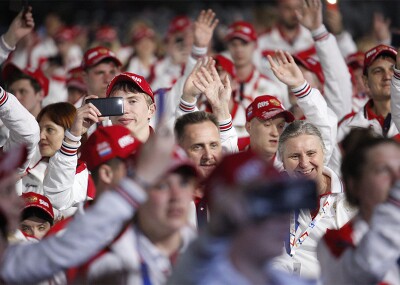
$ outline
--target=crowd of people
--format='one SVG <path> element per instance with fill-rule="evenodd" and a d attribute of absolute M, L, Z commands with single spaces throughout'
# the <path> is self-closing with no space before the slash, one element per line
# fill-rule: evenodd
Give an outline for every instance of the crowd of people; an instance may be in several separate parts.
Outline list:
<path fill-rule="evenodd" d="M 390 35 L 357 46 L 350 33 L 344 30 L 338 6 L 324 6 L 321 0 L 277 0 L 276 21 L 268 31 L 259 35 L 251 22 L 237 21 L 230 24 L 223 38 L 226 50 L 220 53 L 213 51 L 213 37 L 220 20 L 211 9 L 200 11 L 195 21 L 184 15 L 173 18 L 161 45 L 166 54 L 160 58 L 156 29 L 146 22 L 136 22 L 131 31 L 132 46 L 121 46 L 116 29 L 110 26 L 99 27 L 92 43 L 85 41 L 85 28 L 65 26 L 56 14 L 46 16 L 47 38 L 38 38 L 35 32 L 34 8 L 26 7 L 16 16 L 0 39 L 1 86 L 0 91 L 0 138 L 2 149 L 0 156 L 0 283 L 11 284 L 373 284 L 400 284 L 400 137 L 400 53 L 391 43 Z M 98 101 L 111 108 L 116 101 L 121 113 L 105 113 Z"/>

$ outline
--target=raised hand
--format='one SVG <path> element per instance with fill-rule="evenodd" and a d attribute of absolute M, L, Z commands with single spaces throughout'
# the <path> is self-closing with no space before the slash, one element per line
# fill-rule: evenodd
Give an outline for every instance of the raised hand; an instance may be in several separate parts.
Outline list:
<path fill-rule="evenodd" d="M 222 82 L 215 67 L 215 61 L 210 57 L 207 64 L 208 65 L 200 67 L 196 74 L 196 80 L 193 81 L 193 83 L 199 91 L 205 95 L 212 108 L 213 112 L 219 120 L 224 120 L 230 118 L 229 107 L 229 103 L 231 96 L 232 91 L 230 83 L 228 76 L 225 76 Z"/>
<path fill-rule="evenodd" d="M 8 30 L 4 35 L 4 39 L 9 46 L 14 47 L 19 41 L 20 40 L 27 35 L 32 31 L 35 25 L 32 12 L 32 8 L 33 7 L 29 6 L 26 11 L 23 10 L 19 12 L 19 14 L 15 17 L 10 25 Z"/>
<path fill-rule="evenodd" d="M 319 28 L 322 24 L 322 5 L 320 0 L 303 0 L 303 7 L 301 13 L 300 11 L 296 11 L 296 15 L 300 23 L 305 27 L 311 31 Z"/>
<path fill-rule="evenodd" d="M 167 171 L 169 167 L 172 153 L 175 143 L 175 138 L 172 130 L 168 126 L 165 120 L 161 121 L 154 135 L 150 137 L 148 141 L 141 147 L 135 167 L 133 179 L 137 179 L 139 183 L 146 187 L 150 187 L 156 183 Z"/>
<path fill-rule="evenodd" d="M 213 35 L 213 32 L 219 21 L 218 19 L 215 19 L 215 13 L 210 9 L 206 10 L 208 11 L 202 10 L 200 13 L 197 19 L 194 23 L 194 45 L 198 47 L 208 47 Z"/>
<path fill-rule="evenodd" d="M 290 53 L 280 50 L 276 52 L 274 59 L 269 55 L 267 57 L 274 75 L 282 82 L 287 85 L 291 88 L 297 87 L 304 83 L 305 79 L 299 67 L 298 67 Z"/>
<path fill-rule="evenodd" d="M 328 28 L 332 34 L 337 35 L 341 34 L 343 31 L 343 25 L 342 16 L 339 10 L 337 9 L 327 9 L 326 11 L 326 15 L 325 20 Z"/>
<path fill-rule="evenodd" d="M 196 87 L 193 83 L 193 82 L 196 78 L 196 74 L 200 68 L 201 67 L 206 65 L 206 60 L 205 58 L 201 58 L 199 59 L 198 59 L 196 64 L 191 73 L 187 78 L 184 84 L 182 98 L 185 101 L 189 103 L 193 103 L 196 101 L 196 97 L 202 93 Z"/>
<path fill-rule="evenodd" d="M 374 13 L 373 18 L 373 34 L 375 39 L 380 43 L 384 43 L 389 41 L 391 36 L 390 28 L 391 22 L 390 18 L 385 18 L 383 14 L 381 13 Z"/>
<path fill-rule="evenodd" d="M 98 117 L 102 115 L 101 114 L 99 110 L 91 103 L 86 104 L 84 102 L 81 107 L 77 109 L 77 112 L 73 123 L 70 130 L 71 134 L 75 136 L 80 136 L 84 134 L 90 126 L 94 124 L 104 120 L 106 118 L 102 117 Z M 84 98 L 86 99 L 84 100 L 89 99 L 97 98 L 99 97 L 95 95 L 91 95 Z"/>

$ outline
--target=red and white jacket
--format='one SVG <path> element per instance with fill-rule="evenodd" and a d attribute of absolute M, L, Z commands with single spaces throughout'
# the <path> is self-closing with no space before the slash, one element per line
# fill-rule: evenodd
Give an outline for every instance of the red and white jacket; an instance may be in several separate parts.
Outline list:
<path fill-rule="evenodd" d="M 150 74 L 150 77 L 154 78 L 152 81 L 151 86 L 152 90 L 156 90 L 162 88 L 171 88 L 175 83 L 184 73 L 185 69 L 185 65 L 178 65 L 173 63 L 171 57 L 166 57 L 156 62 L 152 71 L 155 74 Z"/>
<path fill-rule="evenodd" d="M 69 280 L 69 284 L 81 283 L 83 281 L 96 283 L 100 280 L 107 280 L 106 277 L 111 278 L 113 284 L 152 284 L 157 285 L 166 284 L 168 277 L 172 274 L 172 269 L 176 261 L 196 236 L 195 230 L 188 225 L 180 230 L 182 241 L 181 246 L 178 252 L 172 256 L 167 256 L 142 233 L 132 222 L 110 245 L 75 272 L 75 280 Z"/>
<path fill-rule="evenodd" d="M 335 284 L 385 284 L 396 285 L 400 284 L 400 269 L 399 265 L 400 251 L 400 199 L 399 182 L 397 182 L 397 187 L 391 191 L 389 198 L 386 202 L 379 205 L 374 211 L 372 220 L 369 224 L 359 216 L 355 218 L 338 230 L 328 230 L 318 245 L 318 259 L 321 265 L 321 283 L 326 285 Z"/>
<path fill-rule="evenodd" d="M 317 257 L 317 246 L 319 241 L 325 233 L 327 229 L 339 229 L 351 219 L 356 214 L 356 210 L 350 206 L 346 200 L 342 183 L 339 177 L 330 169 L 325 166 L 323 173 L 331 178 L 331 192 L 320 196 L 319 201 L 318 209 L 314 211 L 307 209 L 302 209 L 292 214 L 290 225 L 290 231 L 288 231 L 288 238 L 285 242 L 285 251 L 282 256 L 276 258 L 273 263 L 275 268 L 291 273 L 297 274 L 303 277 L 315 279 L 319 278 L 320 274 L 320 266 Z M 296 245 L 292 244 L 291 234 Z"/>
<path fill-rule="evenodd" d="M 394 69 L 394 74 L 392 78 L 391 85 L 391 113 L 392 119 L 394 123 L 397 128 L 397 130 L 400 130 L 400 70 L 395 68 Z M 396 134 L 392 135 L 395 136 Z"/>
<path fill-rule="evenodd" d="M 24 107 L 21 104 L 14 95 L 5 91 L 4 89 L 0 87 L 0 118 L 5 126 L 9 131 L 9 135 L 3 147 L 3 151 L 7 151 L 15 145 L 25 144 L 28 149 L 28 155 L 27 160 L 22 167 L 18 169 L 18 174 L 24 174 L 30 162 L 33 158 L 35 153 L 38 149 L 38 145 L 40 138 L 40 131 L 38 123 L 32 114 Z M 17 184 L 17 190 L 19 187 Z"/>
<path fill-rule="evenodd" d="M 61 236 L 53 236 L 42 240 L 38 243 L 27 243 L 8 246 L 2 256 L 0 263 L 0 277 L 2 281 L 12 284 L 29 284 L 34 283 L 51 278 L 53 275 L 69 268 L 77 266 L 85 262 L 107 245 L 111 243 L 126 224 L 134 215 L 137 209 L 147 198 L 147 193 L 137 184 L 133 181 L 125 178 L 119 184 L 119 186 L 104 193 L 95 204 L 86 211 L 85 215 L 80 215 L 73 219 Z"/>
<path fill-rule="evenodd" d="M 78 209 L 81 202 L 88 200 L 92 200 L 94 197 L 93 189 L 88 190 L 88 178 L 89 174 L 85 164 L 81 162 L 78 163 L 77 154 L 77 147 L 69 144 L 63 141 L 61 148 L 50 158 L 49 163 L 43 161 L 39 154 L 37 154 L 38 160 L 27 169 L 27 175 L 22 178 L 23 188 L 21 194 L 30 191 L 44 195 L 48 197 L 57 213 L 56 221 L 73 215 Z"/>

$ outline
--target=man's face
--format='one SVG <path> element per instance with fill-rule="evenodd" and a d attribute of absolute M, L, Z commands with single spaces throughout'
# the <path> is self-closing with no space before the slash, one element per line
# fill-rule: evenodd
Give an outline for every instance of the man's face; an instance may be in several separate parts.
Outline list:
<path fill-rule="evenodd" d="M 228 42 L 228 49 L 232 57 L 234 63 L 236 67 L 240 67 L 245 66 L 252 63 L 252 57 L 256 47 L 256 43 L 254 42 L 247 42 L 243 40 L 238 38 L 234 38 Z"/>
<path fill-rule="evenodd" d="M 141 139 L 141 135 L 146 128 L 146 131 L 149 127 L 149 120 L 153 115 L 155 111 L 155 105 L 153 102 L 149 107 L 145 99 L 148 95 L 144 93 L 134 93 L 128 92 L 121 90 L 119 90 L 112 93 L 110 97 L 122 97 L 124 101 L 124 114 L 121 116 L 115 116 L 109 117 L 114 125 L 120 125 L 124 126 L 129 129 L 134 136 Z"/>
<path fill-rule="evenodd" d="M 379 57 L 367 68 L 367 76 L 364 76 L 364 81 L 365 85 L 369 88 L 371 98 L 376 101 L 385 101 L 390 99 L 390 89 L 391 79 L 393 75 L 393 67 L 395 63 L 394 59 L 390 57 Z"/>
<path fill-rule="evenodd" d="M 176 64 L 185 64 L 191 51 L 191 48 L 193 44 L 193 34 L 190 29 L 184 30 L 186 31 L 176 33 L 170 36 L 168 40 L 168 52 Z"/>
<path fill-rule="evenodd" d="M 36 93 L 29 79 L 21 79 L 12 83 L 9 88 L 9 92 L 15 95 L 18 100 L 29 112 L 34 113 L 41 108 L 41 103 L 43 99 L 43 91 L 37 92 Z"/>
<path fill-rule="evenodd" d="M 108 85 L 115 76 L 121 72 L 114 62 L 110 61 L 111 62 L 103 62 L 98 64 L 93 67 L 90 67 L 87 71 L 83 73 L 83 77 L 88 90 L 88 95 L 96 95 L 100 97 L 100 98 L 104 98 L 106 93 L 107 87 Z"/>
<path fill-rule="evenodd" d="M 257 118 L 253 118 L 251 121 L 246 123 L 246 129 L 250 136 L 250 145 L 251 149 L 265 157 L 270 159 L 277 153 L 278 147 L 279 138 L 284 129 L 285 123 L 285 117 L 281 114 L 271 119 L 265 120 L 261 120 Z"/>
<path fill-rule="evenodd" d="M 203 178 L 207 177 L 216 166 L 222 155 L 222 150 L 219 131 L 217 127 L 210 121 L 194 124 L 189 124 L 185 126 L 183 139 L 180 144 L 182 148 L 186 151 L 189 157 L 197 167 L 202 177 Z"/>
<path fill-rule="evenodd" d="M 163 178 L 153 187 L 148 190 L 148 199 L 140 208 L 138 212 L 139 225 L 145 229 L 150 229 L 163 236 L 175 233 L 188 223 L 188 216 L 191 202 L 193 199 L 193 195 L 196 185 L 196 180 L 194 176 L 189 176 L 177 173 L 170 173 Z"/>
<path fill-rule="evenodd" d="M 302 1 L 298 0 L 279 0 L 278 3 L 278 9 L 279 19 L 278 19 L 281 25 L 288 29 L 294 29 L 298 27 L 299 23 L 299 22 L 296 15 L 296 11 L 301 12 L 302 6 Z"/>

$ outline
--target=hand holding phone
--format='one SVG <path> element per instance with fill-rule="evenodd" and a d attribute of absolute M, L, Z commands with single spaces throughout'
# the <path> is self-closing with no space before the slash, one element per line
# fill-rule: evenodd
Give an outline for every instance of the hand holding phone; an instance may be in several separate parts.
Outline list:
<path fill-rule="evenodd" d="M 91 103 L 100 111 L 102 117 L 116 116 L 120 116 L 124 114 L 124 102 L 122 97 L 111 97 L 107 98 L 104 98 L 86 99 L 86 104 Z"/>

